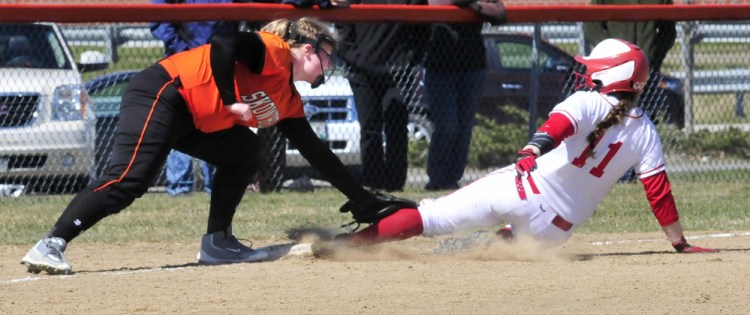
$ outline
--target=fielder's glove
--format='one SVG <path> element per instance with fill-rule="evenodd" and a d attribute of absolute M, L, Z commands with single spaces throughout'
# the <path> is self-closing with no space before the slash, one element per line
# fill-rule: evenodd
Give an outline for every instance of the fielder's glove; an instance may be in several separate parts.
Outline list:
<path fill-rule="evenodd" d="M 538 167 L 535 160 L 537 156 L 531 149 L 519 150 L 516 165 L 517 176 L 520 177 L 528 173 L 529 174 Z"/>
<path fill-rule="evenodd" d="M 672 245 L 678 253 L 711 253 L 718 252 L 718 250 L 710 248 L 706 248 L 689 245 L 686 240 L 683 236 L 680 241 L 672 243 Z"/>
<path fill-rule="evenodd" d="M 351 212 L 354 219 L 355 223 L 375 223 L 403 208 L 417 208 L 417 203 L 411 200 L 401 198 L 376 191 L 372 191 L 370 197 L 364 200 L 357 202 L 350 200 L 345 203 L 340 209 L 341 213 Z"/>

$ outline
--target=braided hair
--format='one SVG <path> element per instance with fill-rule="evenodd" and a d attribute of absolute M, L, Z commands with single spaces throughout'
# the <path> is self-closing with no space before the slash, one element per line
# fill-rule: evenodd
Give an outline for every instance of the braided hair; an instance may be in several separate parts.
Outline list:
<path fill-rule="evenodd" d="M 606 131 L 609 127 L 619 124 L 624 116 L 637 104 L 636 99 L 639 93 L 623 92 L 618 93 L 611 93 L 612 95 L 616 95 L 620 102 L 612 109 L 604 119 L 597 124 L 595 128 L 587 137 L 589 148 L 588 156 L 593 158 L 595 155 L 594 148 L 599 139 Z"/>

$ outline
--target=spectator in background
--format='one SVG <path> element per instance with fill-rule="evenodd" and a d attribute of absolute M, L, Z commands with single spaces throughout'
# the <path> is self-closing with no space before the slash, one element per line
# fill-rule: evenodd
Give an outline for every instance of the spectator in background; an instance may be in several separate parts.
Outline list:
<path fill-rule="evenodd" d="M 626 40 L 640 47 L 649 59 L 651 68 L 646 86 L 640 98 L 638 106 L 644 110 L 656 124 L 659 118 L 654 115 L 660 111 L 675 110 L 675 115 L 666 115 L 674 120 L 667 123 L 674 123 L 680 128 L 684 126 L 684 108 L 666 109 L 663 103 L 663 95 L 657 95 L 656 91 L 661 78 L 660 69 L 667 54 L 674 44 L 676 36 L 676 23 L 672 21 L 647 21 L 629 22 L 603 21 L 601 22 L 592 22 L 584 24 L 585 53 L 588 54 L 596 43 L 608 38 L 618 38 Z M 673 0 L 592 0 L 591 3 L 597 5 L 624 5 L 631 4 L 652 5 L 656 4 L 667 5 L 673 5 Z M 634 182 L 636 178 L 635 172 L 632 168 L 622 176 L 621 182 Z"/>
<path fill-rule="evenodd" d="M 660 80 L 660 69 L 667 54 L 674 44 L 676 36 L 676 23 L 672 21 L 648 21 L 628 22 L 604 21 L 602 22 L 592 22 L 584 24 L 584 36 L 586 53 L 590 52 L 594 45 L 607 38 L 619 38 L 629 41 L 642 48 L 651 62 L 650 76 L 645 90 L 640 101 L 640 107 L 647 112 L 658 110 L 660 105 L 654 92 Z M 653 5 L 657 4 L 666 5 L 673 5 L 673 0 L 592 0 L 591 4 L 602 5 L 623 5 L 630 4 Z"/>
<path fill-rule="evenodd" d="M 603 21 L 601 22 L 592 22 L 584 24 L 584 32 L 587 52 L 591 50 L 595 44 L 607 38 L 619 38 L 630 41 L 640 47 L 649 58 L 651 65 L 651 73 L 658 73 L 666 55 L 673 45 L 676 37 L 675 21 L 647 21 L 629 22 Z M 592 0 L 591 3 L 598 5 L 621 5 L 632 4 L 653 5 L 657 4 L 668 5 L 673 5 L 673 0 Z"/>
<path fill-rule="evenodd" d="M 209 43 L 213 34 L 220 32 L 225 33 L 238 29 L 234 23 L 222 21 L 198 21 L 182 23 L 159 22 L 151 23 L 150 27 L 153 35 L 164 42 L 165 52 L 165 57 Z M 170 196 L 180 196 L 190 194 L 193 190 L 194 181 L 193 174 L 193 158 L 185 153 L 172 149 L 168 155 L 166 164 L 167 192 Z M 232 0 L 152 0 L 152 4 L 177 4 L 232 3 Z M 203 161 L 200 161 L 205 184 L 204 191 L 210 194 L 215 167 Z"/>
<path fill-rule="evenodd" d="M 415 85 L 414 80 L 415 66 L 420 62 L 424 44 L 428 36 L 428 25 L 387 23 L 357 23 L 353 24 L 336 24 L 343 39 L 340 45 L 340 56 L 350 68 L 347 77 L 353 91 L 361 127 L 362 184 L 373 189 L 382 189 L 388 191 L 399 191 L 403 189 L 407 173 L 408 133 L 407 129 L 408 117 L 407 101 Z M 427 0 L 365 0 L 353 2 L 359 4 L 427 4 Z"/>
<path fill-rule="evenodd" d="M 486 64 L 485 51 L 481 32 L 483 24 L 479 23 L 467 24 L 441 24 L 432 24 L 432 30 L 424 63 L 424 83 L 430 108 L 432 120 L 435 128 L 431 138 L 427 162 L 427 172 L 429 179 L 425 189 L 430 190 L 454 190 L 458 188 L 466 166 L 476 112 L 479 105 L 486 72 Z M 450 5 L 452 0 L 429 0 L 430 5 Z"/>

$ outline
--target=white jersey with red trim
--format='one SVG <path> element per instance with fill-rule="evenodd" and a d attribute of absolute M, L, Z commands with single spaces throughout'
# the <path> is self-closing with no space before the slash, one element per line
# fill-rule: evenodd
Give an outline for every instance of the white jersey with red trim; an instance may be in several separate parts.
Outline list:
<path fill-rule="evenodd" d="M 594 211 L 621 177 L 633 166 L 639 178 L 648 177 L 664 170 L 664 162 L 660 139 L 653 123 L 639 108 L 632 109 L 620 123 L 609 127 L 595 146 L 593 157 L 589 157 L 587 137 L 618 103 L 616 98 L 595 92 L 578 91 L 556 106 L 551 113 L 561 114 L 568 118 L 574 127 L 574 134 L 563 140 L 559 146 L 536 160 L 538 168 L 530 174 L 540 191 L 539 198 L 543 199 L 555 212 L 574 224 L 581 224 L 592 216 Z M 532 192 L 528 180 L 523 179 L 527 194 Z"/>

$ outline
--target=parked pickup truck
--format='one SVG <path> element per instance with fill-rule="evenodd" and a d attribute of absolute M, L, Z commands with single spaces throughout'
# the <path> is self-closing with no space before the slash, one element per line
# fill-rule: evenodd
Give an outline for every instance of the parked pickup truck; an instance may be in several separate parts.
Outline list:
<path fill-rule="evenodd" d="M 81 71 L 104 69 L 108 65 L 105 54 L 84 51 L 79 62 L 75 62 L 73 56 L 58 26 L 50 23 L 10 24 L 2 23 L 0 27 L 0 185 L 19 187 L 26 193 L 43 192 L 74 192 L 82 188 L 89 182 L 94 164 L 94 131 L 95 119 L 87 92 L 83 85 Z"/>

